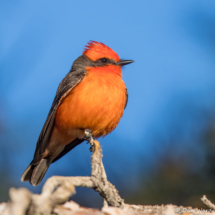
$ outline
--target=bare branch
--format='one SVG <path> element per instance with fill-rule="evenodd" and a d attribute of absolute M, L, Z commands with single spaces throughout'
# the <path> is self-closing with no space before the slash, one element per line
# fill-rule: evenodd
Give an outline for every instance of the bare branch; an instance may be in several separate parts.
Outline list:
<path fill-rule="evenodd" d="M 121 199 L 115 186 L 108 181 L 102 161 L 102 151 L 99 142 L 92 139 L 90 136 L 89 140 L 93 153 L 91 157 L 91 176 L 83 177 L 71 177 L 53 176 L 46 181 L 43 187 L 41 195 L 31 193 L 31 192 L 24 188 L 17 189 L 11 188 L 9 193 L 11 202 L 6 204 L 0 205 L 0 215 L 50 215 L 54 213 L 58 215 L 81 214 L 96 214 L 100 215 L 108 214 L 112 215 L 121 214 L 161 214 L 168 215 L 181 214 L 185 212 L 190 212 L 193 214 L 206 214 L 212 210 L 199 211 L 198 209 L 193 209 L 190 207 L 179 207 L 171 205 L 153 206 L 133 205 L 125 204 L 123 199 Z M 89 209 L 81 207 L 76 203 L 72 201 L 66 202 L 70 196 L 74 194 L 77 186 L 92 188 L 102 196 L 104 200 L 104 204 L 102 210 L 93 209 Z M 215 205 L 210 202 L 204 195 L 202 201 L 208 206 L 213 209 L 215 209 Z"/>
<path fill-rule="evenodd" d="M 206 195 L 204 195 L 201 199 L 203 203 L 209 207 L 210 208 L 214 210 L 215 210 L 215 206 L 211 201 L 207 199 Z"/>
<path fill-rule="evenodd" d="M 89 177 L 68 177 L 54 176 L 48 179 L 45 184 L 43 188 L 41 196 L 49 198 L 51 195 L 52 197 L 52 201 L 58 203 L 56 204 L 60 204 L 61 198 L 60 201 L 56 200 L 58 194 L 55 194 L 60 189 L 65 189 L 62 187 L 67 187 L 71 188 L 75 186 L 87 187 L 92 188 L 96 191 L 107 201 L 108 205 L 118 207 L 122 207 L 123 203 L 123 201 L 119 195 L 114 185 L 111 184 L 107 179 L 107 178 L 102 161 L 102 154 L 99 142 L 98 141 L 94 141 L 94 145 L 90 144 L 94 146 L 94 152 L 93 153 L 91 159 L 91 176 Z M 67 193 L 63 194 L 64 196 L 65 197 L 61 200 L 67 200 L 71 195 L 74 188 L 70 190 L 66 188 L 67 192 Z M 55 193 L 54 191 L 56 189 Z"/>
<path fill-rule="evenodd" d="M 36 215 L 39 214 L 47 215 L 51 214 L 53 210 L 56 206 L 61 204 L 67 201 L 71 195 L 75 193 L 75 187 L 79 186 L 84 187 L 92 188 L 96 191 L 103 197 L 108 206 L 122 207 L 124 206 L 124 202 L 119 195 L 114 185 L 109 182 L 106 175 L 102 161 L 102 153 L 100 145 L 98 141 L 96 141 L 90 136 L 89 140 L 93 153 L 91 157 L 91 177 L 68 177 L 54 176 L 48 179 L 45 183 L 43 187 L 42 192 L 40 195 L 30 193 L 27 189 L 22 188 L 20 189 L 16 189 L 12 188 L 10 191 L 11 204 L 10 205 L 10 214 L 23 215 L 27 213 Z"/>

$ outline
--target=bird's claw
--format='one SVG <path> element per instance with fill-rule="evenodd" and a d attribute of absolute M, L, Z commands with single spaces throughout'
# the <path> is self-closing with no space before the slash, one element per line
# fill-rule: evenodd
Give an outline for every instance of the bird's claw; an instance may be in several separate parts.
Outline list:
<path fill-rule="evenodd" d="M 95 150 L 95 145 L 91 145 L 91 147 L 89 149 L 90 152 L 94 152 Z"/>
<path fill-rule="evenodd" d="M 92 137 L 93 139 L 92 135 L 92 131 L 89 129 L 85 129 L 84 133 L 85 135 L 85 141 L 86 139 L 89 144 L 91 140 Z"/>
<path fill-rule="evenodd" d="M 92 152 L 96 151 L 95 150 L 95 147 L 94 140 L 92 136 L 92 131 L 89 129 L 85 129 L 85 138 L 87 141 L 88 144 L 89 142 L 91 146 L 89 150 Z"/>

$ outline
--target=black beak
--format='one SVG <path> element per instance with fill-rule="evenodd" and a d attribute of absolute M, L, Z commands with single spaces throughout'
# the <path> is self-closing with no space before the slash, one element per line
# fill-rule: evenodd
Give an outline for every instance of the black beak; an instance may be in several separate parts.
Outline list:
<path fill-rule="evenodd" d="M 117 62 L 116 65 L 118 65 L 122 66 L 135 62 L 132 60 L 121 60 Z"/>

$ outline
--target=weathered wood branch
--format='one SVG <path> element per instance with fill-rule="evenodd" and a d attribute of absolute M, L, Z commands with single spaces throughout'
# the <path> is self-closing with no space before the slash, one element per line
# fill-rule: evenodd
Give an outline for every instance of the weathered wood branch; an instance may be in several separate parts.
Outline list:
<path fill-rule="evenodd" d="M 203 203 L 209 207 L 211 209 L 215 210 L 215 206 L 210 200 L 209 201 L 205 195 L 201 198 L 201 199 Z"/>
<path fill-rule="evenodd" d="M 107 201 L 108 205 L 117 207 L 121 207 L 123 203 L 123 201 L 119 195 L 118 192 L 114 186 L 107 179 L 105 171 L 103 166 L 102 159 L 102 155 L 100 145 L 98 141 L 94 141 L 94 145 L 95 149 L 92 155 L 91 160 L 91 176 L 89 177 L 68 177 L 54 176 L 48 179 L 44 185 L 43 187 L 41 196 L 44 197 L 43 196 L 48 198 L 52 196 L 58 204 L 63 201 L 67 200 L 71 195 L 74 191 L 74 187 L 78 187 L 77 186 L 93 188 L 96 191 Z M 63 195 L 63 199 L 58 201 L 56 199 Z M 65 190 L 67 190 L 67 195 L 65 195 Z M 55 192 L 56 187 L 58 187 L 56 191 Z M 64 194 L 62 194 L 63 191 Z M 53 195 L 54 192 L 54 197 Z"/>
<path fill-rule="evenodd" d="M 108 181 L 102 161 L 102 153 L 99 142 L 95 141 L 91 138 L 89 141 L 94 152 L 91 157 L 91 176 L 87 177 L 68 177 L 54 176 L 48 179 L 44 185 L 41 194 L 33 194 L 28 190 L 24 188 L 17 189 L 11 188 L 9 192 L 10 198 L 10 202 L 0 204 L 0 215 L 48 215 L 55 214 L 59 215 L 80 214 L 120 214 L 163 214 L 168 215 L 181 214 L 185 212 L 189 212 L 192 214 L 209 214 L 210 210 L 203 211 L 189 207 L 179 207 L 171 205 L 163 206 L 151 206 L 133 205 L 125 204 L 123 199 L 121 199 L 115 186 Z M 66 202 L 75 192 L 75 187 L 78 186 L 92 188 L 102 196 L 104 200 L 104 205 L 101 211 L 96 209 L 89 209 L 81 207 L 76 203 L 71 201 L 70 202 Z M 210 209 L 215 209 L 215 205 L 210 202 L 204 195 L 202 200 Z"/>
<path fill-rule="evenodd" d="M 92 188 L 96 191 L 102 196 L 109 206 L 122 207 L 124 202 L 119 195 L 114 185 L 109 182 L 106 175 L 102 161 L 102 155 L 101 148 L 99 142 L 95 140 L 95 142 L 92 137 L 89 141 L 92 149 L 94 151 L 91 157 L 91 177 L 68 177 L 54 176 L 48 179 L 44 185 L 42 191 L 41 195 L 33 194 L 26 189 L 22 188 L 17 190 L 13 188 L 10 190 L 10 194 L 11 202 L 9 205 L 11 215 L 12 214 L 21 215 L 26 213 L 31 214 L 50 214 L 57 205 L 64 203 L 68 200 L 71 195 L 75 193 L 75 187 L 79 186 Z"/>

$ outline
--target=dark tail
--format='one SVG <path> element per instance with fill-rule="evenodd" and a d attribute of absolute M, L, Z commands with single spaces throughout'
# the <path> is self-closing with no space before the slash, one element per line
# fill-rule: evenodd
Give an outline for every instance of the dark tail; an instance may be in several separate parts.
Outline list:
<path fill-rule="evenodd" d="M 35 164 L 34 163 L 34 159 L 29 165 L 24 172 L 21 178 L 21 181 L 29 181 L 33 186 L 37 186 L 42 180 L 51 163 L 55 162 L 56 161 L 67 153 L 76 146 L 83 142 L 85 140 L 76 139 L 75 140 L 70 143 L 71 144 L 66 145 L 64 149 L 57 157 L 53 159 L 49 158 L 45 158 L 40 160 L 39 163 Z"/>
<path fill-rule="evenodd" d="M 21 178 L 21 181 L 29 181 L 33 186 L 37 186 L 42 180 L 45 174 L 48 169 L 48 168 L 52 162 L 53 161 L 49 158 L 45 158 L 47 159 L 43 159 L 36 165 L 32 163 L 34 162 L 31 162 L 31 163 L 24 172 Z"/>

